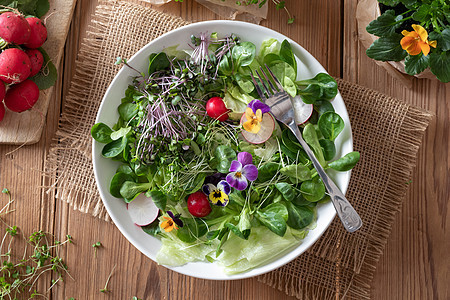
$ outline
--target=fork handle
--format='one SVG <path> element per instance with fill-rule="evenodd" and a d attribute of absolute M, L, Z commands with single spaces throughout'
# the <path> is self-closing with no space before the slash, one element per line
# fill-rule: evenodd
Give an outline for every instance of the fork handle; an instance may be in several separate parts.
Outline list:
<path fill-rule="evenodd" d="M 318 174 L 322 180 L 328 192 L 332 202 L 342 223 L 347 231 L 353 232 L 359 229 L 362 225 L 362 220 L 358 214 L 333 181 L 332 181 L 316 158 L 313 152 L 304 140 L 298 127 L 294 122 L 290 123 L 288 127 L 292 131 L 311 160 Z"/>

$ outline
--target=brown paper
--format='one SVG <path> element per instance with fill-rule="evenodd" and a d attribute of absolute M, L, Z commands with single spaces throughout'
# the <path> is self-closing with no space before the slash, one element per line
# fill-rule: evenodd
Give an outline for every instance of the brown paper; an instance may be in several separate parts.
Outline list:
<path fill-rule="evenodd" d="M 323 236 L 306 252 L 290 263 L 268 274 L 260 276 L 259 280 L 300 299 L 339 299 L 345 297 L 349 299 L 368 299 L 370 295 L 370 284 L 378 261 L 390 232 L 396 214 L 405 195 L 407 186 L 423 134 L 431 118 L 430 113 L 406 104 L 377 92 L 342 80 L 338 80 L 339 88 L 346 105 L 352 126 L 355 150 L 361 152 L 361 160 L 353 170 L 347 197 L 361 216 L 364 225 L 357 233 L 349 234 L 344 230 L 339 220 L 335 219 Z M 97 191 L 92 168 L 90 127 L 94 124 L 98 108 L 105 92 L 120 67 L 112 65 L 117 57 L 130 57 L 148 42 L 166 32 L 187 24 L 182 20 L 138 5 L 115 1 L 102 4 L 97 8 L 88 37 L 83 43 L 78 55 L 76 72 L 69 91 L 54 142 L 51 146 L 45 167 L 47 176 L 53 184 L 49 189 L 55 189 L 57 198 L 70 203 L 73 208 L 106 220 L 110 220 Z M 127 24 L 139 24 L 134 27 Z"/>

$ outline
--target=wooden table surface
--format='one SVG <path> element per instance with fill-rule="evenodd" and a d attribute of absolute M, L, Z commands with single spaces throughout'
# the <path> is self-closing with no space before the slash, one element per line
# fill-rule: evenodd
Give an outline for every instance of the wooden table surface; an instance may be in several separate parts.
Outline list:
<path fill-rule="evenodd" d="M 448 217 L 449 209 L 449 141 L 450 84 L 443 84 L 436 81 L 413 79 L 413 89 L 406 88 L 366 56 L 357 39 L 356 0 L 287 0 L 286 4 L 297 19 L 294 25 L 287 25 L 286 15 L 271 8 L 267 20 L 261 24 L 286 35 L 299 43 L 317 58 L 332 75 L 372 88 L 434 112 L 436 116 L 428 129 L 418 156 L 418 162 L 407 196 L 394 224 L 383 255 L 378 265 L 372 285 L 372 299 L 449 299 L 450 237 Z M 49 231 L 60 239 L 69 233 L 75 242 L 63 249 L 61 256 L 65 258 L 74 281 L 67 276 L 65 281 L 56 285 L 47 295 L 51 299 L 130 299 L 134 296 L 144 299 L 294 299 L 281 292 L 252 279 L 224 282 L 202 280 L 180 275 L 155 264 L 128 243 L 115 226 L 74 210 L 41 189 L 44 184 L 41 174 L 49 147 L 57 127 L 58 118 L 74 72 L 76 55 L 97 1 L 78 0 L 66 45 L 65 52 L 55 94 L 48 113 L 46 127 L 39 143 L 23 147 L 0 145 L 0 188 L 7 187 L 14 194 L 16 211 L 4 217 L 9 224 L 18 226 L 26 235 L 38 229 Z M 216 15 L 192 0 L 184 0 L 183 3 L 173 2 L 158 8 L 191 21 L 218 19 Z M 115 269 L 108 286 L 111 292 L 104 294 L 99 291 L 104 286 L 108 276 L 115 264 Z M 42 277 L 38 284 L 38 291 L 45 291 L 49 286 L 49 278 Z M 95 258 L 92 244 L 98 241 L 102 243 Z M 6 202 L 6 196 L 0 195 L 1 204 Z"/>

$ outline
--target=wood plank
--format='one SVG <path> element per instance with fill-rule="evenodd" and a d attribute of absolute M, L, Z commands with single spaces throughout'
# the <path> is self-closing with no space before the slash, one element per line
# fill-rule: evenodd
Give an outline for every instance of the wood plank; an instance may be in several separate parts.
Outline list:
<path fill-rule="evenodd" d="M 35 106 L 30 110 L 20 113 L 15 113 L 7 110 L 4 118 L 0 125 L 0 144 L 12 144 L 17 145 L 37 143 L 41 137 L 45 125 L 48 108 L 50 104 L 55 87 L 52 87 L 46 90 L 40 91 L 39 99 Z M 51 60 L 55 65 L 58 70 L 69 26 L 76 0 L 50 0 L 50 8 L 48 13 L 42 18 L 46 25 L 48 33 L 48 40 L 44 43 L 43 47 L 47 52 Z"/>
<path fill-rule="evenodd" d="M 448 299 L 449 295 L 448 281 L 450 260 L 447 254 L 450 243 L 447 217 L 450 209 L 448 205 L 449 195 L 449 140 L 450 84 L 444 84 L 435 80 L 413 79 L 412 89 L 407 88 L 399 81 L 393 78 L 383 69 L 365 55 L 365 50 L 358 41 L 355 16 L 357 2 L 345 0 L 344 29 L 344 67 L 344 79 L 375 89 L 414 105 L 422 107 L 435 113 L 436 117 L 427 130 L 422 147 L 418 155 L 418 160 L 404 205 L 393 226 L 393 231 L 379 264 L 372 287 L 373 299 Z"/>

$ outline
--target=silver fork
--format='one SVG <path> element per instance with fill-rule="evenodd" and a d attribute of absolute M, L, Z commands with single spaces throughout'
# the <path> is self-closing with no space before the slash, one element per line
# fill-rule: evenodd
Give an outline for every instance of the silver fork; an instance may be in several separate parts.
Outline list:
<path fill-rule="evenodd" d="M 251 75 L 255 88 L 261 99 L 264 102 L 270 107 L 270 111 L 275 118 L 287 126 L 294 134 L 312 162 L 327 190 L 339 217 L 347 231 L 353 232 L 359 229 L 362 225 L 362 220 L 354 209 L 344 195 L 326 173 L 316 158 L 313 152 L 304 140 L 298 127 L 295 120 L 293 107 L 288 93 L 283 88 L 279 81 L 273 74 L 269 67 L 266 64 L 267 74 L 261 66 L 260 70 L 265 79 L 264 81 L 257 69 L 256 73 L 264 89 L 265 93 L 261 90 L 252 73 Z M 275 83 L 276 87 L 272 84 Z"/>

